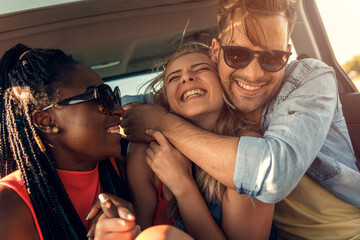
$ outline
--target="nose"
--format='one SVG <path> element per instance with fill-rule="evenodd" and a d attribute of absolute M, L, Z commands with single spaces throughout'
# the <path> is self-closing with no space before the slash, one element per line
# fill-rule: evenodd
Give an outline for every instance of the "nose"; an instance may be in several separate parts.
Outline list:
<path fill-rule="evenodd" d="M 187 72 L 186 72 L 183 77 L 182 79 L 182 83 L 184 84 L 189 81 L 194 81 L 195 79 L 195 77 L 193 73 Z"/>
<path fill-rule="evenodd" d="M 125 113 L 124 109 L 120 106 L 118 104 L 114 103 L 114 108 L 112 112 L 110 113 L 113 115 L 118 115 L 123 116 Z"/>
<path fill-rule="evenodd" d="M 259 78 L 263 77 L 265 73 L 261 66 L 260 67 L 258 56 L 254 56 L 254 57 L 248 66 L 247 66 L 243 69 L 242 70 L 242 75 L 244 75 L 250 82 L 254 82 L 258 80 Z"/>

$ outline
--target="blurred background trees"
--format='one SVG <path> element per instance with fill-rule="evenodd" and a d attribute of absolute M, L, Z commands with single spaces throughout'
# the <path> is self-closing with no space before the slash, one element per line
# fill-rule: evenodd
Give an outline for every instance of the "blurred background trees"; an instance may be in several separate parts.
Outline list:
<path fill-rule="evenodd" d="M 345 63 L 342 67 L 345 72 L 351 77 L 349 78 L 355 78 L 360 77 L 360 55 L 358 56 L 356 56 L 351 60 Z"/>

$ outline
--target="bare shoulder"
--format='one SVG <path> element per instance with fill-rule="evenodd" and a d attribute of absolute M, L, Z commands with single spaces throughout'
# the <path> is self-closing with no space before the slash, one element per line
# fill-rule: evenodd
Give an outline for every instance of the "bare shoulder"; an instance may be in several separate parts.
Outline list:
<path fill-rule="evenodd" d="M 27 205 L 16 192 L 4 186 L 0 185 L 0 235 L 2 240 L 23 239 L 39 239 L 38 235 L 32 215 L 30 210 Z"/>

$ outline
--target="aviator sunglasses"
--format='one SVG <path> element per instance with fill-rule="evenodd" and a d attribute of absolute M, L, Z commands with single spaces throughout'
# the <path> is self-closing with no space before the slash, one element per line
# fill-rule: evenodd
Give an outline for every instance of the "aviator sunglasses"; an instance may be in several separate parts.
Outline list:
<path fill-rule="evenodd" d="M 278 50 L 262 51 L 254 51 L 250 49 L 244 47 L 238 46 L 222 46 L 219 41 L 220 46 L 223 51 L 225 61 L 228 66 L 232 68 L 239 69 L 246 68 L 244 67 L 248 66 L 253 59 L 255 54 L 258 54 L 259 63 L 262 69 L 268 72 L 276 72 L 282 69 L 286 64 L 289 58 L 292 53 L 290 52 Z"/>
<path fill-rule="evenodd" d="M 53 108 L 57 106 L 72 105 L 81 103 L 89 101 L 96 100 L 100 111 L 102 112 L 111 113 L 114 109 L 114 104 L 117 104 L 118 106 L 122 106 L 121 99 L 121 95 L 120 90 L 118 86 L 113 91 L 109 85 L 105 84 L 101 84 L 97 86 L 91 86 L 87 87 L 86 92 L 83 94 L 77 95 L 60 101 L 54 104 L 51 104 L 41 109 L 43 111 Z"/>

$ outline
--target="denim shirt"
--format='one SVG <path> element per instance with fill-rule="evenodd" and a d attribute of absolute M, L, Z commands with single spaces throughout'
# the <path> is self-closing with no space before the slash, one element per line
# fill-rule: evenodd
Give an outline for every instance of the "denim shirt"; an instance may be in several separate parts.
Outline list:
<path fill-rule="evenodd" d="M 264 108 L 262 115 L 262 122 L 263 138 L 241 137 L 238 146 L 234 180 L 238 192 L 247 194 L 267 203 L 275 203 L 286 197 L 296 186 L 302 177 L 306 173 L 328 190 L 338 197 L 352 204 L 360 207 L 360 174 L 356 164 L 356 160 L 339 99 L 335 74 L 332 68 L 321 62 L 313 59 L 306 59 L 299 61 L 293 61 L 287 67 L 282 86 L 275 98 Z"/>
<path fill-rule="evenodd" d="M 305 59 L 291 62 L 286 69 L 282 87 L 274 99 L 265 106 L 262 115 L 262 122 L 263 138 L 241 137 L 238 146 L 234 177 L 234 181 L 238 192 L 247 194 L 267 203 L 275 203 L 286 197 L 296 186 L 302 177 L 306 173 L 338 197 L 352 204 L 360 207 L 360 173 L 356 166 L 356 161 L 339 99 L 336 80 L 334 70 L 325 64 L 314 59 Z M 142 94 L 138 96 L 124 96 L 123 101 L 124 105 L 134 102 L 148 102 Z"/>

